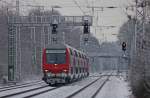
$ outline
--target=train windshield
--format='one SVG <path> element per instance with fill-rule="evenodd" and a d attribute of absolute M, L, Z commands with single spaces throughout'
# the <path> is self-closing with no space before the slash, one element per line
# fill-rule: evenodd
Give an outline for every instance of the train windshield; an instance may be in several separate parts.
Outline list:
<path fill-rule="evenodd" d="M 47 64 L 65 64 L 66 62 L 66 53 L 65 49 L 63 50 L 46 50 L 46 58 Z"/>

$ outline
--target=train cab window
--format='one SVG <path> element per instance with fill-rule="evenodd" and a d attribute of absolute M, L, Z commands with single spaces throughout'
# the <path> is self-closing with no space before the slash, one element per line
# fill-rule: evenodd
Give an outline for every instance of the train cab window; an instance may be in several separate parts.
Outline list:
<path fill-rule="evenodd" d="M 47 64 L 65 64 L 66 62 L 66 50 L 64 49 L 56 50 L 52 49 L 54 50 L 47 49 L 46 52 L 46 60 Z"/>

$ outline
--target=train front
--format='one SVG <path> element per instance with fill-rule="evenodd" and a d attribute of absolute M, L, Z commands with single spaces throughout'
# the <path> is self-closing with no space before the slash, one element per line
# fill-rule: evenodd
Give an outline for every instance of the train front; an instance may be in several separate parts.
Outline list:
<path fill-rule="evenodd" d="M 62 83 L 66 83 L 66 82 L 68 78 L 69 62 L 68 52 L 66 48 L 62 49 L 52 49 L 46 48 L 45 50 L 44 48 L 43 55 L 43 62 L 42 60 L 43 65 L 42 68 L 43 66 L 43 71 L 44 75 L 43 79 L 46 83 L 52 85 L 50 84 Z"/>

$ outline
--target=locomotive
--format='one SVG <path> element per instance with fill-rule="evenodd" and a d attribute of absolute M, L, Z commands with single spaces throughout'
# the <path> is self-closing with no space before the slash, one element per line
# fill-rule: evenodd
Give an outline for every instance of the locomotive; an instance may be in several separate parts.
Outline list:
<path fill-rule="evenodd" d="M 75 80 L 86 77 L 89 75 L 89 59 L 86 55 L 86 54 L 68 45 L 64 44 L 57 44 L 53 45 L 50 45 L 43 49 L 42 62 L 43 78 L 43 79 L 47 84 L 51 85 L 59 83 L 68 83 Z"/>

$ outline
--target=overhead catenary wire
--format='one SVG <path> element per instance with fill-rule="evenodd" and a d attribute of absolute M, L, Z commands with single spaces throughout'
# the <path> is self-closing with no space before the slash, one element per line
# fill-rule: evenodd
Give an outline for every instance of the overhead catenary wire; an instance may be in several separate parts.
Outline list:
<path fill-rule="evenodd" d="M 125 14 L 127 17 L 128 15 L 127 11 L 129 7 L 133 7 L 132 8 L 136 6 L 134 5 L 133 5 L 128 1 L 130 0 L 127 0 L 127 1 L 129 5 L 123 5 L 123 8 L 122 5 L 119 5 L 119 7 L 122 11 L 124 15 Z M 121 0 L 118 1 L 121 3 Z"/>
<path fill-rule="evenodd" d="M 8 3 L 8 2 L 4 0 L 0 0 L 0 2 L 4 3 L 9 5 L 11 3 Z"/>
<path fill-rule="evenodd" d="M 77 2 L 78 1 L 74 0 L 73 1 L 81 11 L 85 16 L 85 13 L 81 7 Z"/>

